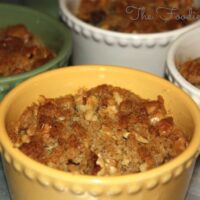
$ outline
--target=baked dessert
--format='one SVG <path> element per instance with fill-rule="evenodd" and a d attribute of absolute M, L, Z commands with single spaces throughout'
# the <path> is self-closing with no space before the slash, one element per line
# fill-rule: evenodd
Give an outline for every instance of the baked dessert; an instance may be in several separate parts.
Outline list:
<path fill-rule="evenodd" d="M 165 108 L 163 99 L 160 95 L 154 100 L 144 99 L 128 90 L 110 85 L 100 85 L 90 89 L 80 89 L 77 93 L 55 98 L 48 98 L 41 96 L 38 102 L 31 105 L 23 112 L 18 121 L 13 123 L 13 126 L 8 127 L 10 137 L 15 147 L 18 148 L 28 156 L 50 167 L 77 174 L 104 176 L 113 175 L 122 175 L 141 172 L 154 168 L 168 162 L 183 152 L 188 146 L 190 139 L 186 137 L 182 131 L 175 125 L 173 117 L 168 114 Z"/>
<path fill-rule="evenodd" d="M 29 71 L 43 65 L 53 58 L 54 58 L 55 54 L 54 52 L 44 45 L 42 41 L 41 41 L 29 31 L 25 25 L 21 24 L 16 24 L 18 25 L 14 25 L 0 29 L 0 76 L 7 76 L 14 75 Z"/>
<path fill-rule="evenodd" d="M 168 31 L 174 30 L 188 25 L 194 22 L 199 19 L 200 9 L 193 7 L 193 0 L 153 0 L 155 1 L 138 0 L 81 0 L 76 16 L 85 22 L 100 28 L 108 30 L 126 33 L 152 33 Z"/>
<path fill-rule="evenodd" d="M 196 87 L 200 89 L 200 57 L 197 58 L 188 60 L 188 61 L 181 63 L 180 62 L 177 66 L 179 67 L 177 67 L 179 71 L 186 80 Z"/>

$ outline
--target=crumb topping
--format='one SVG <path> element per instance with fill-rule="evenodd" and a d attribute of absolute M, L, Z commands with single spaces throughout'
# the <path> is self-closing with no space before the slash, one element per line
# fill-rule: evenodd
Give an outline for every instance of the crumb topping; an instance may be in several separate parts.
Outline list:
<path fill-rule="evenodd" d="M 196 87 L 200 89 L 200 57 L 193 59 L 191 59 L 183 63 L 177 65 L 179 66 L 177 67 L 180 72 L 185 79 L 189 82 Z"/>
<path fill-rule="evenodd" d="M 200 9 L 193 6 L 193 0 L 155 0 L 153 1 L 139 0 L 81 0 L 78 10 L 75 14 L 80 19 L 85 22 L 100 28 L 104 29 L 118 32 L 131 33 L 152 33 L 169 31 L 181 28 L 190 24 L 198 20 L 200 13 Z"/>
<path fill-rule="evenodd" d="M 0 29 L 0 76 L 7 76 L 14 75 L 29 71 L 38 67 L 42 66 L 55 56 L 54 52 L 52 51 L 47 47 L 35 36 L 28 30 L 26 26 L 22 24 L 17 24 L 19 25 L 15 25 Z"/>
<path fill-rule="evenodd" d="M 169 161 L 177 156 L 187 148 L 189 140 L 184 134 L 174 123 L 173 117 L 167 114 L 162 96 L 158 96 L 156 100 L 143 99 L 129 90 L 104 84 L 90 89 L 81 89 L 74 95 L 68 95 L 56 98 L 48 98 L 41 96 L 38 103 L 34 103 L 25 110 L 17 122 L 12 125 L 9 129 L 9 134 L 16 148 L 18 148 L 27 155 L 36 160 L 50 167 L 73 173 L 102 176 L 113 175 L 121 175 L 142 172 L 159 166 Z"/>

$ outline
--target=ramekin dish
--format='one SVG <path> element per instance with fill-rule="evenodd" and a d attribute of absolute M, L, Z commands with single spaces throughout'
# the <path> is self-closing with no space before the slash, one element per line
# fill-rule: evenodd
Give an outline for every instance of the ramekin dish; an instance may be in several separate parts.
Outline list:
<path fill-rule="evenodd" d="M 43 73 L 24 82 L 19 85 L 6 95 L 0 105 L 0 143 L 2 159 L 11 197 L 14 200 L 20 200 L 24 199 L 33 200 L 43 199 L 54 200 L 131 200 L 169 200 L 173 198 L 177 200 L 183 200 L 187 191 L 191 178 L 195 162 L 200 150 L 200 113 L 197 106 L 188 95 L 168 81 L 147 73 L 123 67 L 83 65 L 58 69 Z M 155 99 L 159 93 L 163 96 L 167 110 L 172 114 L 177 124 L 184 132 L 192 137 L 190 144 L 186 150 L 179 156 L 173 160 L 157 168 L 144 172 L 136 174 L 120 176 L 104 177 L 76 175 L 50 168 L 35 161 L 28 157 L 13 146 L 5 128 L 14 120 L 16 120 L 24 109 L 33 102 L 37 100 L 39 95 L 44 95 L 48 97 L 55 97 L 76 92 L 79 88 L 84 87 L 88 88 L 96 86 L 103 83 L 110 84 L 131 90 L 142 97 L 151 99 Z"/>
<path fill-rule="evenodd" d="M 69 30 L 61 23 L 46 15 L 35 10 L 20 6 L 8 4 L 0 4 L 0 28 L 18 24 L 23 24 L 37 37 L 48 47 L 53 50 L 56 54 L 55 58 L 54 58 L 42 66 L 28 72 L 22 73 L 21 74 L 4 77 L 0 77 L 0 99 L 2 99 L 5 94 L 16 85 L 20 82 L 32 76 L 50 69 L 68 64 L 68 60 L 71 53 L 71 35 Z"/>
<path fill-rule="evenodd" d="M 59 0 L 59 5 L 60 9 L 61 17 L 71 30 L 73 39 L 73 50 L 72 61 L 74 65 L 87 64 L 105 64 L 118 65 L 132 67 L 136 68 L 153 73 L 160 76 L 164 76 L 164 71 L 167 52 L 168 48 L 170 44 L 176 37 L 185 32 L 191 29 L 200 25 L 200 21 L 194 22 L 194 23 L 183 28 L 171 31 L 161 33 L 145 34 L 131 34 L 115 32 L 101 29 L 86 23 L 77 18 L 73 13 L 74 10 L 76 10 L 79 4 L 80 0 Z M 199 0 L 194 2 L 196 6 L 200 4 Z"/>
<path fill-rule="evenodd" d="M 194 29 L 193 29 L 183 34 L 175 40 L 169 49 L 169 51 L 167 57 L 167 69 L 166 69 L 169 80 L 177 85 L 182 89 L 188 93 L 198 105 L 199 107 L 200 105 L 200 89 L 194 86 L 183 77 L 177 68 L 177 63 L 182 63 L 191 59 L 196 59 L 194 58 L 200 57 L 200 29 L 199 27 Z"/>

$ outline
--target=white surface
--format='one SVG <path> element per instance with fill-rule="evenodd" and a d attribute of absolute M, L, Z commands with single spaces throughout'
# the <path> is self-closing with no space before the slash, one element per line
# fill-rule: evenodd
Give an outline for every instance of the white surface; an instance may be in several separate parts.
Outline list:
<path fill-rule="evenodd" d="M 188 193 L 186 200 L 200 200 L 200 157 L 197 162 L 195 170 L 193 175 L 192 180 Z"/>

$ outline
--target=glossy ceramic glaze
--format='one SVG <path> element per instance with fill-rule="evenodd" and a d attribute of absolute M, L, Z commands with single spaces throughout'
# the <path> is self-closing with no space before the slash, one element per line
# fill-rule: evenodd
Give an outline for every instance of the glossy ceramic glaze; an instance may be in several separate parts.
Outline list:
<path fill-rule="evenodd" d="M 101 29 L 90 25 L 78 19 L 73 13 L 77 8 L 79 4 L 80 0 L 59 0 L 59 4 L 61 16 L 63 20 L 70 28 L 72 32 L 73 40 L 73 55 L 72 60 L 74 65 L 85 64 L 106 64 L 126 66 L 146 71 L 160 76 L 164 76 L 164 71 L 167 52 L 170 44 L 177 37 L 181 34 L 195 27 L 199 26 L 200 21 L 197 22 L 180 29 L 175 30 L 161 33 L 149 34 L 133 34 L 120 33 Z M 195 1 L 195 6 L 200 6 L 200 1 Z"/>
<path fill-rule="evenodd" d="M 191 59 L 194 59 L 200 57 L 200 29 L 199 27 L 189 31 L 182 35 L 174 41 L 169 50 L 167 58 L 167 72 L 169 80 L 177 85 L 184 90 L 193 98 L 196 103 L 200 106 L 200 89 L 197 88 L 191 84 L 181 75 L 177 69 L 176 65 L 177 61 L 182 63 Z"/>
<path fill-rule="evenodd" d="M 200 147 L 200 113 L 196 105 L 189 96 L 171 83 L 162 79 L 146 73 L 126 68 L 113 67 L 107 66 L 78 66 L 58 69 L 44 73 L 24 82 L 12 90 L 4 99 L 0 105 L 0 144 L 5 172 L 11 196 L 13 200 L 36 200 L 40 199 L 57 200 L 141 200 L 171 200 L 172 198 L 178 200 L 183 200 L 188 188 L 196 159 L 199 153 Z M 159 94 L 164 97 L 167 109 L 174 117 L 176 122 L 186 133 L 192 137 L 191 143 L 185 152 L 175 159 L 160 167 L 146 172 L 131 175 L 110 177 L 103 177 L 76 175 L 56 170 L 36 162 L 31 159 L 12 146 L 12 144 L 7 134 L 6 128 L 12 121 L 17 119 L 24 109 L 33 102 L 37 100 L 39 95 L 44 95 L 48 97 L 55 97 L 76 92 L 79 88 L 84 87 L 90 88 L 105 83 L 110 84 L 128 89 L 145 98 L 154 99 Z"/>
<path fill-rule="evenodd" d="M 48 14 L 56 18 L 60 17 L 59 16 L 58 1 L 56 0 L 23 0 L 23 4 L 34 9 L 44 12 L 47 14 Z"/>
<path fill-rule="evenodd" d="M 56 57 L 44 65 L 34 70 L 24 73 L 17 75 L 6 77 L 0 77 L 0 99 L 12 88 L 19 83 L 24 80 L 28 78 L 37 74 L 56 67 L 67 65 L 69 57 L 71 54 L 71 36 L 69 31 L 64 25 L 48 16 L 36 11 L 22 6 L 18 6 L 9 4 L 0 4 L 0 28 L 12 25 L 19 24 L 25 24 L 30 31 L 36 36 L 42 40 L 47 46 L 55 51 Z"/>

